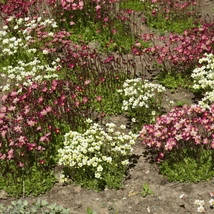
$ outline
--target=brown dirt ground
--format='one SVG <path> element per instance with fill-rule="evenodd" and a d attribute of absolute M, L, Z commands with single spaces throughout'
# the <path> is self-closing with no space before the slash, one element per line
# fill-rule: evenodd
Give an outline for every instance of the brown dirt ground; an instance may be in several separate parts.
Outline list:
<path fill-rule="evenodd" d="M 214 178 L 207 182 L 193 183 L 178 183 L 180 182 L 169 183 L 166 178 L 158 173 L 157 166 L 148 162 L 144 155 L 145 149 L 139 140 L 135 146 L 133 153 L 134 166 L 130 168 L 127 178 L 124 182 L 124 188 L 119 190 L 114 190 L 106 189 L 105 191 L 97 192 L 85 189 L 73 184 L 65 186 L 57 183 L 50 192 L 39 196 L 42 199 L 46 199 L 50 204 L 55 202 L 71 210 L 71 214 L 86 214 L 87 207 L 92 208 L 98 214 L 145 214 L 149 213 L 154 214 L 193 214 L 197 213 L 197 207 L 194 203 L 194 200 L 199 199 L 205 200 L 206 213 L 209 214 L 214 213 L 214 209 L 210 209 L 208 202 L 210 199 L 209 192 L 214 191 Z M 189 90 L 179 88 L 173 93 L 167 92 L 165 96 L 170 100 L 176 101 L 192 102 L 195 96 L 188 91 Z M 213 17 L 214 0 L 203 0 L 202 13 L 204 17 L 208 14 Z M 142 185 L 147 183 L 154 194 L 145 197 L 141 197 Z M 128 122 L 126 118 L 119 116 L 109 117 L 108 120 L 117 124 L 125 124 Z M 0 191 L 0 203 L 7 204 L 16 199 L 7 196 L 4 191 Z M 38 197 L 25 197 L 28 201 L 36 201 Z M 179 198 L 180 194 L 186 194 L 184 199 Z M 169 111 L 169 106 L 165 105 L 164 108 Z"/>

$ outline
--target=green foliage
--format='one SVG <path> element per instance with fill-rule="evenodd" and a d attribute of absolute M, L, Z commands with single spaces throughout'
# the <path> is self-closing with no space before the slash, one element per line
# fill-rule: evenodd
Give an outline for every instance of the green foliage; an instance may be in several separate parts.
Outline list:
<path fill-rule="evenodd" d="M 35 213 L 52 214 L 69 214 L 70 212 L 70 210 L 62 207 L 61 205 L 57 205 L 56 203 L 52 204 L 49 205 L 47 201 L 45 200 L 38 199 L 36 203 L 30 204 L 29 204 L 27 200 L 20 200 L 11 202 L 11 205 L 4 207 L 1 203 L 0 206 L 0 210 L 1 214 L 9 214 L 7 213 L 14 214 L 31 214 Z"/>
<path fill-rule="evenodd" d="M 45 172 L 39 171 L 34 168 L 32 168 L 30 173 L 24 173 L 21 175 L 14 172 L 0 177 L 0 189 L 4 189 L 10 196 L 26 196 L 30 195 L 37 196 L 50 190 L 53 186 L 56 181 L 56 179 L 52 172 Z"/>
<path fill-rule="evenodd" d="M 98 214 L 94 211 L 93 211 L 89 206 L 87 209 L 87 214 Z"/>
<path fill-rule="evenodd" d="M 73 26 L 69 31 L 71 32 L 71 37 L 70 37 L 73 42 L 78 44 L 80 41 L 84 41 L 86 44 L 92 42 L 96 42 L 98 45 L 98 50 L 103 51 L 107 50 L 108 52 L 117 51 L 125 53 L 129 52 L 131 50 L 131 46 L 133 45 L 135 40 L 134 36 L 130 33 L 130 28 L 128 24 L 119 20 L 120 19 L 116 19 L 110 18 L 113 20 L 110 20 L 104 24 L 100 25 L 100 23 L 89 20 L 87 20 L 84 22 L 78 19 L 78 23 Z"/>
<path fill-rule="evenodd" d="M 183 74 L 172 72 L 173 73 L 169 72 L 170 73 L 161 73 L 158 77 L 157 79 L 159 83 L 166 87 L 166 88 L 171 89 L 172 93 L 173 92 L 179 87 L 183 87 L 184 88 L 188 87 L 192 84 L 190 80 L 190 79 L 187 74 L 185 75 L 181 75 Z"/>
<path fill-rule="evenodd" d="M 154 193 L 149 187 L 147 183 L 145 183 L 142 188 L 144 188 L 141 190 L 143 191 L 139 193 L 144 197 L 146 197 L 146 196 L 154 194 Z"/>
<path fill-rule="evenodd" d="M 145 9 L 145 5 L 142 1 L 138 0 L 128 0 L 124 1 L 121 1 L 120 6 L 121 9 L 129 9 L 137 11 L 141 12 L 139 11 L 144 11 Z"/>
<path fill-rule="evenodd" d="M 176 151 L 172 151 L 168 154 L 166 155 L 164 160 L 160 163 L 159 169 L 161 174 L 166 175 L 169 181 L 191 182 L 195 182 L 204 181 L 211 179 L 214 175 L 214 169 L 213 171 L 214 163 L 214 154 L 213 150 L 207 150 L 199 148 L 194 149 L 191 147 L 186 147 L 182 150 Z"/>
<path fill-rule="evenodd" d="M 187 104 L 188 105 L 190 105 L 192 103 L 188 100 L 180 100 L 176 102 L 175 105 L 175 106 L 180 107 L 181 107 Z"/>
<path fill-rule="evenodd" d="M 180 18 L 175 20 L 175 19 L 171 18 L 173 19 L 166 20 L 165 17 L 158 16 L 157 18 L 156 16 L 154 17 L 150 16 L 147 23 L 148 23 L 149 26 L 156 29 L 161 30 L 162 33 L 167 32 L 172 32 L 180 34 L 184 32 L 184 30 L 190 29 L 191 28 L 196 27 L 198 26 L 194 24 L 195 20 L 193 18 L 183 19 Z"/>
<path fill-rule="evenodd" d="M 129 0 L 125 0 L 120 3 L 120 8 L 123 9 L 127 9 L 142 12 L 141 14 L 144 14 L 146 21 L 147 25 L 152 28 L 160 30 L 164 35 L 166 31 L 167 32 L 182 33 L 184 30 L 189 29 L 198 25 L 197 21 L 195 16 L 188 16 L 180 11 L 179 10 L 173 12 L 173 7 L 172 10 L 169 15 L 165 12 L 164 3 L 162 5 L 158 3 L 157 4 L 152 4 L 151 1 Z M 157 11 L 156 15 L 152 15 L 152 10 L 156 10 Z M 191 8 L 188 9 L 191 11 Z"/>

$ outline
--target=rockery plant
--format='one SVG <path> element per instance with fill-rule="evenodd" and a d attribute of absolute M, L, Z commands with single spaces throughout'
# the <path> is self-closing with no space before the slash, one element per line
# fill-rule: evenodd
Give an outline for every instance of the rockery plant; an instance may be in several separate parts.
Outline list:
<path fill-rule="evenodd" d="M 105 127 L 103 127 L 96 123 L 92 123 L 92 120 L 87 119 L 88 126 L 87 130 L 82 132 L 83 133 L 71 131 L 65 134 L 64 146 L 59 151 L 59 164 L 64 167 L 64 172 L 61 176 L 61 182 L 65 182 L 69 181 L 69 178 L 75 182 L 92 189 L 100 190 L 105 188 L 117 188 L 121 187 L 121 182 L 123 181 L 129 162 L 129 158 L 137 137 L 137 135 L 130 132 L 127 134 L 124 133 L 125 125 L 121 125 L 119 130 L 114 123 L 107 123 Z"/>
<path fill-rule="evenodd" d="M 200 59 L 199 60 L 199 66 L 193 70 L 191 76 L 193 79 L 193 89 L 197 92 L 202 93 L 203 97 L 203 98 L 197 103 L 203 107 L 208 108 L 210 107 L 210 104 L 214 103 L 214 56 L 211 52 L 210 54 L 206 53 L 203 55 L 205 56 Z"/>
<path fill-rule="evenodd" d="M 144 125 L 141 131 L 140 136 L 144 145 L 146 145 L 153 159 L 154 157 L 158 163 L 159 167 L 161 173 L 167 175 L 168 179 L 172 181 L 178 180 L 181 181 L 197 181 L 210 179 L 214 174 L 213 167 L 214 159 L 214 104 L 207 110 L 198 105 L 192 105 L 189 107 L 186 105 L 181 108 L 177 107 L 173 109 L 166 115 L 161 116 L 156 119 L 156 123 L 151 125 Z"/>

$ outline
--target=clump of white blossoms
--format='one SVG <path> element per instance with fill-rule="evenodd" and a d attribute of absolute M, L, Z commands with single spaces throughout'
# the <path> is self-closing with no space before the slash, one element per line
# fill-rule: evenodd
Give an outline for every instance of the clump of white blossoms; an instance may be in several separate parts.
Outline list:
<path fill-rule="evenodd" d="M 134 79 L 127 79 L 124 83 L 122 87 L 123 88 L 117 91 L 121 94 L 122 94 L 124 99 L 123 102 L 122 110 L 134 109 L 139 107 L 150 108 L 152 99 L 156 98 L 158 94 L 165 92 L 165 87 L 159 84 L 151 83 L 146 80 L 144 81 L 143 82 L 141 78 L 138 78 Z"/>
<path fill-rule="evenodd" d="M 77 179 L 76 182 L 82 178 L 87 178 L 87 177 L 105 181 L 106 177 L 110 177 L 112 172 L 118 174 L 121 170 L 124 174 L 129 163 L 129 157 L 132 151 L 136 138 L 139 136 L 130 132 L 126 134 L 120 131 L 126 128 L 124 125 L 121 125 L 120 130 L 116 130 L 116 125 L 113 123 L 107 123 L 105 128 L 96 123 L 92 123 L 92 121 L 88 118 L 87 123 L 89 127 L 84 133 L 74 132 L 76 131 L 71 131 L 65 134 L 64 147 L 58 150 L 59 154 L 59 164 L 65 167 L 71 179 Z M 62 175 L 60 182 L 68 181 L 66 175 Z M 113 176 L 111 179 L 114 180 Z"/>
<path fill-rule="evenodd" d="M 33 61 L 27 62 L 23 62 L 22 60 L 18 61 L 18 62 L 17 66 L 13 66 L 9 65 L 2 68 L 3 74 L 1 74 L 1 77 L 5 78 L 4 86 L 0 86 L 1 91 L 10 91 L 12 87 L 16 86 L 18 87 L 21 83 L 25 86 L 31 86 L 33 82 L 41 82 L 45 80 L 53 79 L 57 79 L 59 78 L 58 74 L 56 74 L 58 67 L 59 69 L 58 63 L 60 60 L 59 58 L 52 62 L 51 65 L 45 64 L 35 57 L 34 56 Z"/>
<path fill-rule="evenodd" d="M 7 19 L 8 25 L 4 26 L 2 31 L 0 31 L 0 59 L 2 63 L 0 67 L 2 72 L 1 77 L 5 78 L 4 85 L 0 87 L 1 91 L 8 91 L 22 84 L 26 86 L 32 85 L 33 82 L 39 82 L 50 79 L 58 79 L 59 75 L 57 74 L 61 67 L 59 58 L 51 56 L 51 59 L 47 57 L 48 51 L 39 48 L 39 39 L 36 44 L 31 46 L 29 45 L 32 41 L 36 41 L 38 38 L 34 37 L 34 32 L 37 28 L 41 28 L 51 32 L 47 34 L 47 37 L 53 37 L 56 26 L 57 28 L 56 22 L 52 19 L 48 19 L 44 20 L 40 17 L 34 18 L 28 18 L 30 17 L 16 19 L 15 17 L 11 17 Z M 49 31 L 53 30 L 53 32 Z"/>
<path fill-rule="evenodd" d="M 214 56 L 211 52 L 210 54 L 206 53 L 203 55 L 205 56 L 198 60 L 201 66 L 194 69 L 191 76 L 192 77 L 194 82 L 193 89 L 204 92 L 204 97 L 198 104 L 203 107 L 205 108 L 209 108 L 209 107 L 214 101 L 214 95 L 213 97 L 214 91 Z"/>
<path fill-rule="evenodd" d="M 160 109 L 162 100 L 163 94 L 166 91 L 165 87 L 159 84 L 148 82 L 150 81 L 144 80 L 144 82 L 141 78 L 138 78 L 134 79 L 127 79 L 124 83 L 122 87 L 123 88 L 117 91 L 121 94 L 123 100 L 122 109 L 124 111 L 128 112 L 129 116 L 133 117 L 132 118 L 132 122 L 141 126 L 143 122 L 147 122 L 148 123 L 153 121 L 154 123 L 155 118 L 157 115 L 157 111 Z"/>

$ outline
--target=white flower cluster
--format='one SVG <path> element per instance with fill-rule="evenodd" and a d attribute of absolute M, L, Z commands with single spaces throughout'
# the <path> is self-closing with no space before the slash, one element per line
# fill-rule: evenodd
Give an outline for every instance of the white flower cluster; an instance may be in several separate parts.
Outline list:
<path fill-rule="evenodd" d="M 5 78 L 5 84 L 0 87 L 1 91 L 9 91 L 13 87 L 22 84 L 25 86 L 30 86 L 34 82 L 40 82 L 44 80 L 53 79 L 58 79 L 57 69 L 60 69 L 60 64 L 59 66 L 60 59 L 58 58 L 53 59 L 51 63 L 50 63 L 45 55 L 47 55 L 49 51 L 28 47 L 28 41 L 37 39 L 31 35 L 33 30 L 38 27 L 43 29 L 47 27 L 51 29 L 57 27 L 56 22 L 52 19 L 47 19 L 43 21 L 41 17 L 30 19 L 29 17 L 16 19 L 15 17 L 11 17 L 7 20 L 10 25 L 3 27 L 4 31 L 0 31 L 0 42 L 1 50 L 0 55 L 2 62 L 1 66 L 2 72 L 1 77 Z M 47 36 L 53 36 L 54 34 L 50 32 Z M 14 29 L 11 32 L 11 26 L 14 25 Z"/>
<path fill-rule="evenodd" d="M 36 18 L 31 20 L 30 19 L 29 17 L 16 19 L 15 17 L 11 17 L 7 19 L 8 23 L 13 23 L 16 25 L 12 28 L 17 32 L 18 36 L 19 37 L 11 36 L 11 32 L 7 25 L 3 27 L 4 31 L 0 31 L 0 40 L 1 48 L 2 50 L 0 55 L 6 56 L 9 55 L 13 55 L 20 51 L 21 48 L 23 50 L 27 48 L 27 42 L 32 39 L 36 39 L 30 35 L 35 28 L 39 27 L 43 27 L 41 28 L 47 27 L 52 28 L 56 28 L 57 26 L 56 22 L 52 19 L 47 19 L 43 21 L 41 17 Z M 51 36 L 55 35 L 52 32 L 48 33 L 47 37 L 53 35 Z M 45 50 L 43 54 L 47 54 L 45 52 Z"/>
<path fill-rule="evenodd" d="M 204 200 L 195 200 L 194 204 L 198 206 L 197 211 L 198 212 L 200 213 L 205 212 L 204 204 L 205 204 Z"/>
<path fill-rule="evenodd" d="M 212 104 L 214 100 L 214 96 L 213 98 L 214 92 L 214 56 L 211 52 L 210 54 L 206 53 L 205 52 L 205 57 L 204 57 L 198 60 L 201 65 L 201 67 L 198 67 L 194 69 L 192 74 L 191 77 L 193 78 L 194 82 L 193 89 L 206 91 L 205 92 L 204 94 L 204 98 L 200 101 L 199 100 L 199 105 L 200 105 L 205 108 L 209 108 L 210 104 Z"/>
<path fill-rule="evenodd" d="M 196 200 L 195 199 L 194 204 L 198 206 L 197 208 L 197 212 L 201 213 L 205 213 L 206 211 L 204 205 L 205 207 L 205 201 L 203 200 Z M 209 205 L 212 210 L 214 206 L 214 200 L 212 197 L 209 201 Z"/>
<path fill-rule="evenodd" d="M 86 132 L 82 133 L 71 131 L 65 134 L 64 148 L 59 149 L 59 164 L 66 167 L 75 168 L 80 168 L 88 167 L 91 169 L 91 173 L 94 173 L 95 178 L 102 179 L 102 173 L 108 173 L 108 168 L 110 168 L 112 164 L 117 165 L 121 164 L 125 166 L 129 164 L 128 158 L 132 150 L 132 146 L 133 146 L 138 135 L 129 132 L 129 134 L 125 134 L 115 130 L 116 125 L 112 123 L 106 123 L 106 133 L 104 130 L 99 124 L 93 122 L 89 119 L 87 121 L 90 127 Z M 126 128 L 122 124 L 121 129 Z"/>
<path fill-rule="evenodd" d="M 23 35 L 28 34 L 30 34 L 32 30 L 42 26 L 45 27 L 57 28 L 58 27 L 56 21 L 55 23 L 54 19 L 46 19 L 44 20 L 40 17 L 33 18 L 33 19 L 28 17 L 16 19 L 14 16 L 7 18 L 8 23 L 15 23 L 14 30 L 19 30 L 17 31 L 23 34 Z M 7 29 L 7 26 L 3 28 L 6 29 Z M 23 28 L 24 26 L 24 29 L 21 29 L 21 27 Z"/>
<path fill-rule="evenodd" d="M 123 103 L 122 110 L 126 110 L 125 111 L 133 109 L 140 107 L 147 108 L 147 109 L 151 107 L 150 106 L 151 99 L 156 98 L 157 95 L 164 92 L 166 88 L 159 84 L 151 83 L 146 80 L 143 82 L 141 78 L 136 78 L 138 79 L 129 79 L 124 82 L 123 87 L 122 89 L 118 90 L 119 93 L 123 95 L 124 98 Z"/>
<path fill-rule="evenodd" d="M 2 68 L 4 73 L 0 75 L 2 76 L 0 77 L 7 77 L 6 79 L 6 83 L 4 86 L 0 86 L 1 91 L 9 91 L 14 85 L 18 86 L 21 84 L 25 85 L 23 86 L 28 86 L 32 85 L 33 82 L 40 82 L 44 80 L 53 79 L 58 79 L 58 74 L 56 74 L 56 71 L 58 66 L 57 65 L 60 60 L 59 58 L 54 61 L 53 61 L 51 66 L 47 64 L 42 63 L 40 60 L 35 57 L 34 56 L 33 61 L 26 63 L 20 60 L 17 65 L 18 66 L 14 66 L 14 67 L 10 65 Z"/>

